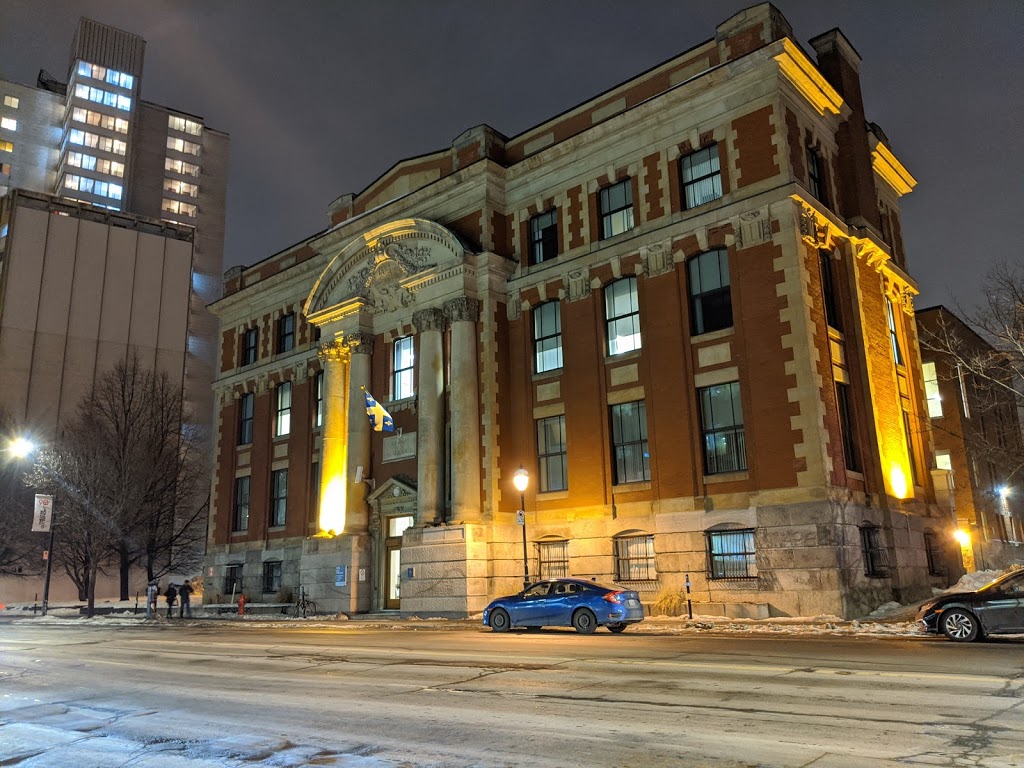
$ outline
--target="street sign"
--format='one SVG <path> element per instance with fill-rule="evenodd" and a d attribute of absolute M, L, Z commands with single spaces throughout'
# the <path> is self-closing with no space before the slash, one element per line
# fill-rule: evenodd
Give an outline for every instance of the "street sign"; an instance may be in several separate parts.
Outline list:
<path fill-rule="evenodd" d="M 516 515 L 516 519 L 517 525 L 525 525 L 525 510 L 517 510 Z"/>
<path fill-rule="evenodd" d="M 43 560 L 45 561 L 49 559 L 49 551 L 47 550 L 43 550 L 42 557 Z"/>
<path fill-rule="evenodd" d="M 348 577 L 347 566 L 341 565 L 336 567 L 336 577 L 335 586 L 340 587 L 348 585 Z"/>
<path fill-rule="evenodd" d="M 34 532 L 49 532 L 51 527 L 53 506 L 53 496 L 41 494 L 36 494 L 32 530 Z"/>

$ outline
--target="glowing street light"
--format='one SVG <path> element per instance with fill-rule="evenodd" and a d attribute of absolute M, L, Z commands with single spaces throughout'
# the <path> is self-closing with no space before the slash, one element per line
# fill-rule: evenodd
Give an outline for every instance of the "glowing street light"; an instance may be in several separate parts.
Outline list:
<path fill-rule="evenodd" d="M 48 601 L 52 572 L 54 541 L 56 524 L 52 496 L 36 494 L 35 498 L 36 506 L 33 518 L 38 521 L 46 517 L 48 527 L 37 528 L 34 521 L 33 530 L 40 531 L 49 531 L 49 541 L 46 556 L 47 563 L 42 604 L 42 615 L 46 616 L 48 609 Z M 24 437 L 19 436 L 9 441 L 8 452 L 17 459 L 24 459 L 35 453 L 39 447 L 32 441 Z"/>
<path fill-rule="evenodd" d="M 525 514 L 525 492 L 529 483 L 529 473 L 522 466 L 513 474 L 513 483 L 516 488 L 521 494 L 521 502 L 520 509 L 517 514 L 517 520 L 522 526 L 523 559 L 524 571 L 524 590 L 529 587 L 527 538 Z"/>
<path fill-rule="evenodd" d="M 25 458 L 35 451 L 36 447 L 33 442 L 23 437 L 17 437 L 10 441 L 8 449 L 10 454 L 19 459 Z"/>

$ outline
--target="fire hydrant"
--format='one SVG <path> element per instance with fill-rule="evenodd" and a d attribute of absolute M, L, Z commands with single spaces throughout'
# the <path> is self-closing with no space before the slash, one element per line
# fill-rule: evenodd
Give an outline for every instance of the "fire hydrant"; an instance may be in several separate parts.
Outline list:
<path fill-rule="evenodd" d="M 240 596 L 237 603 L 238 607 L 238 616 L 245 616 L 246 598 L 243 592 Z"/>

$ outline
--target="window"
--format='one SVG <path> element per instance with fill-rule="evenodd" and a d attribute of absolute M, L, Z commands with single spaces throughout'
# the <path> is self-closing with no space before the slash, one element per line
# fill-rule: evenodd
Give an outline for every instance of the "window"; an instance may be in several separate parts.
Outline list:
<path fill-rule="evenodd" d="M 922 362 L 922 370 L 929 417 L 934 418 L 939 418 L 943 416 L 943 412 L 937 376 L 936 365 L 934 362 Z"/>
<path fill-rule="evenodd" d="M 831 254 L 823 248 L 819 252 L 819 261 L 825 318 L 828 325 L 837 330 L 842 329 L 836 298 L 832 267 Z"/>
<path fill-rule="evenodd" d="M 568 563 L 568 542 L 564 540 L 558 541 L 544 541 L 537 544 L 538 549 L 539 579 L 562 578 L 569 576 Z"/>
<path fill-rule="evenodd" d="M 286 524 L 288 482 L 288 473 L 286 468 L 272 471 L 271 486 L 271 494 L 270 517 L 269 523 L 270 527 L 280 527 Z"/>
<path fill-rule="evenodd" d="M 823 168 L 823 164 L 821 156 L 816 149 L 808 146 L 807 151 L 808 177 L 809 190 L 814 197 L 822 203 L 826 205 L 828 204 Z"/>
<path fill-rule="evenodd" d="M 253 435 L 254 401 L 255 397 L 254 393 L 245 393 L 239 399 L 239 427 L 238 444 L 243 445 L 252 444 Z"/>
<path fill-rule="evenodd" d="M 689 260 L 688 267 L 692 335 L 698 335 L 733 326 L 731 303 L 730 281 L 727 249 L 715 249 L 701 254 Z"/>
<path fill-rule="evenodd" d="M 755 560 L 754 529 L 707 531 L 707 548 L 709 559 L 709 576 L 712 580 L 754 578 L 757 576 Z"/>
<path fill-rule="evenodd" d="M 554 300 L 542 304 L 533 309 L 535 364 L 535 372 L 540 373 L 563 368 L 560 314 L 560 301 Z"/>
<path fill-rule="evenodd" d="M 683 187 L 684 204 L 686 209 L 694 208 L 723 197 L 719 154 L 716 143 L 705 148 L 681 158 L 680 162 Z"/>
<path fill-rule="evenodd" d="M 167 149 L 175 151 L 198 156 L 201 152 L 201 145 L 178 138 L 168 136 L 166 144 Z"/>
<path fill-rule="evenodd" d="M 698 398 L 701 409 L 705 475 L 711 475 L 746 470 L 745 437 L 738 381 L 698 389 Z"/>
<path fill-rule="evenodd" d="M 616 581 L 647 581 L 656 579 L 654 544 L 654 535 L 638 535 L 636 536 L 625 536 L 614 538 L 616 562 Z"/>
<path fill-rule="evenodd" d="M 233 522 L 233 531 L 238 532 L 248 531 L 249 525 L 250 476 L 245 476 L 236 478 L 235 485 L 235 490 Z"/>
<path fill-rule="evenodd" d="M 277 324 L 277 354 L 288 352 L 294 348 L 294 324 L 295 318 L 293 313 L 288 313 L 279 318 Z"/>
<path fill-rule="evenodd" d="M 14 148 L 14 144 L 8 141 L 0 140 L 0 151 L 9 152 L 13 152 Z"/>
<path fill-rule="evenodd" d="M 190 217 L 195 218 L 198 209 L 196 205 L 175 200 L 164 198 L 161 207 L 163 211 L 174 214 L 178 214 Z"/>
<path fill-rule="evenodd" d="M 5 95 L 3 101 L 4 106 L 16 109 L 19 107 L 19 98 L 9 95 Z"/>
<path fill-rule="evenodd" d="M 167 157 L 165 160 L 165 170 L 172 172 L 195 177 L 199 175 L 200 170 L 199 166 L 180 160 Z"/>
<path fill-rule="evenodd" d="M 567 480 L 567 461 L 565 419 L 562 415 L 536 420 L 539 469 L 539 492 L 563 491 L 568 489 Z"/>
<path fill-rule="evenodd" d="M 611 406 L 613 452 L 615 465 L 614 472 L 614 484 L 650 481 L 649 456 L 645 401 L 640 400 Z"/>
<path fill-rule="evenodd" d="M 908 461 L 911 477 L 912 485 L 916 486 L 920 484 L 916 462 L 916 452 L 910 420 L 910 415 L 906 408 L 906 403 L 904 403 L 904 410 L 902 411 L 903 427 L 907 446 L 908 456 Z"/>
<path fill-rule="evenodd" d="M 322 427 L 323 423 L 324 389 L 324 372 L 321 371 L 316 374 L 316 408 L 315 427 Z"/>
<path fill-rule="evenodd" d="M 928 570 L 928 574 L 932 576 L 946 576 L 945 569 L 942 564 L 942 555 L 936 534 L 932 531 L 925 531 L 923 535 Z"/>
<path fill-rule="evenodd" d="M 949 450 L 939 450 L 935 452 L 935 459 L 936 467 L 943 470 L 952 471 L 951 454 Z"/>
<path fill-rule="evenodd" d="M 530 264 L 538 264 L 547 260 L 554 259 L 558 253 L 558 221 L 557 210 L 553 209 L 531 218 L 529 223 L 530 235 Z"/>
<path fill-rule="evenodd" d="M 12 118 L 4 117 L 0 119 L 0 128 L 12 131 L 17 131 L 17 120 Z"/>
<path fill-rule="evenodd" d="M 633 226 L 632 191 L 632 181 L 628 178 L 618 183 L 599 190 L 600 233 L 600 239 L 606 239 L 630 230 Z"/>
<path fill-rule="evenodd" d="M 276 409 L 275 436 L 280 437 L 290 434 L 291 390 L 291 382 L 283 382 L 277 386 L 276 395 Z"/>
<path fill-rule="evenodd" d="M 850 401 L 850 389 L 849 385 L 836 381 L 837 408 L 839 413 L 841 436 L 843 445 L 845 465 L 847 470 L 857 472 L 861 471 L 861 466 L 859 452 L 859 445 L 856 436 Z"/>
<path fill-rule="evenodd" d="M 642 348 L 641 340 L 637 281 L 636 277 L 626 277 L 609 284 L 605 289 L 605 308 L 609 355 L 616 355 Z"/>
<path fill-rule="evenodd" d="M 414 396 L 414 365 L 415 361 L 414 350 L 414 336 L 408 336 L 397 339 L 394 344 L 393 357 L 393 399 L 398 400 Z"/>
<path fill-rule="evenodd" d="M 233 601 L 235 594 L 240 594 L 243 590 L 243 564 L 235 564 L 226 566 L 225 574 L 224 593 L 231 596 Z"/>
<path fill-rule="evenodd" d="M 887 297 L 886 302 L 887 321 L 894 361 L 896 365 L 901 366 L 904 364 L 900 346 L 894 309 L 891 299 Z"/>
<path fill-rule="evenodd" d="M 257 352 L 258 332 L 258 328 L 250 328 L 243 332 L 241 352 L 241 366 L 247 366 L 255 363 L 257 359 Z"/>
<path fill-rule="evenodd" d="M 321 487 L 320 467 L 320 463 L 315 461 L 311 465 L 311 476 L 310 497 L 312 502 L 313 518 L 315 519 L 319 518 L 319 507 Z"/>
<path fill-rule="evenodd" d="M 282 582 L 282 561 L 268 561 L 263 563 L 262 590 L 264 594 L 272 594 L 280 591 Z"/>
<path fill-rule="evenodd" d="M 880 529 L 872 524 L 865 524 L 860 527 L 862 550 L 865 566 L 865 576 L 879 578 L 888 576 L 887 560 L 881 545 Z"/>
<path fill-rule="evenodd" d="M 202 132 L 202 124 L 174 115 L 169 115 L 168 120 L 168 128 L 174 130 L 187 133 L 194 136 L 199 136 Z"/>
<path fill-rule="evenodd" d="M 198 193 L 198 185 L 174 179 L 169 179 L 165 178 L 163 184 L 164 190 L 171 193 L 185 195 L 191 197 L 196 197 Z"/>

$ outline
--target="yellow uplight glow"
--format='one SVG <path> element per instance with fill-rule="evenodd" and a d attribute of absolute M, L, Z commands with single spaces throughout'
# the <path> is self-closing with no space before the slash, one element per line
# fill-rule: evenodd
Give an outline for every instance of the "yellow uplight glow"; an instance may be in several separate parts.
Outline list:
<path fill-rule="evenodd" d="M 339 534 L 345 530 L 346 504 L 346 485 L 343 477 L 335 476 L 329 480 L 324 491 L 320 506 L 320 512 L 319 525 L 321 532 L 333 535 Z"/>
<path fill-rule="evenodd" d="M 965 547 L 970 543 L 971 539 L 969 533 L 960 529 L 953 532 L 954 539 L 958 542 L 961 547 Z"/>
<path fill-rule="evenodd" d="M 908 493 L 908 485 L 906 475 L 902 467 L 898 465 L 893 465 L 890 470 L 889 478 L 892 491 L 896 498 L 903 499 L 907 497 Z"/>

